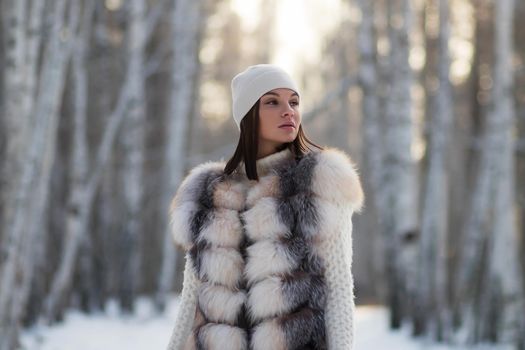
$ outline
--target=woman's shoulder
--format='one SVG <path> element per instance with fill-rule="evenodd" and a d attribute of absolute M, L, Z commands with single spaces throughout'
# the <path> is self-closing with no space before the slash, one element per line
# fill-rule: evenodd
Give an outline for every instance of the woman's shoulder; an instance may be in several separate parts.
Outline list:
<path fill-rule="evenodd" d="M 307 157 L 313 159 L 315 164 L 312 174 L 312 188 L 313 192 L 322 198 L 334 202 L 349 203 L 353 208 L 357 212 L 361 210 L 364 202 L 364 197 L 357 165 L 351 157 L 342 150 L 332 147 L 326 147 L 322 150 L 314 151 L 308 154 Z"/>
<path fill-rule="evenodd" d="M 207 188 L 210 182 L 222 176 L 224 173 L 225 161 L 208 161 L 197 165 L 190 169 L 181 182 L 178 189 L 174 201 L 179 202 L 189 200 L 193 200 L 203 189 Z"/>
<path fill-rule="evenodd" d="M 191 218 L 195 215 L 199 208 L 197 203 L 201 202 L 208 205 L 206 202 L 211 201 L 210 186 L 215 180 L 221 177 L 224 172 L 225 162 L 219 161 L 209 161 L 193 167 L 184 178 L 180 184 L 171 202 L 169 210 L 170 223 L 175 244 L 185 250 L 189 249 L 192 244 L 192 238 Z"/>

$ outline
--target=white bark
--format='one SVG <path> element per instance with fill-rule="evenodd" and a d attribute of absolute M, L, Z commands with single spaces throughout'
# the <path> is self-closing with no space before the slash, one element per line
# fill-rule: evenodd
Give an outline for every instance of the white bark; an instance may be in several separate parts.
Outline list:
<path fill-rule="evenodd" d="M 73 58 L 74 107 L 73 122 L 74 127 L 73 134 L 73 146 L 71 164 L 71 187 L 67 206 L 66 229 L 64 244 L 60 263 L 52 281 L 50 292 L 45 304 L 45 318 L 49 323 L 60 315 L 67 303 L 65 294 L 68 289 L 72 272 L 74 268 L 77 249 L 87 224 L 84 207 L 92 205 L 92 201 L 86 193 L 87 186 L 87 173 L 89 165 L 89 154 L 86 136 L 87 80 L 85 55 L 91 28 L 91 18 L 94 8 L 94 2 L 90 0 L 85 3 L 81 28 L 75 44 Z"/>
<path fill-rule="evenodd" d="M 17 183 L 21 169 L 25 140 L 27 136 L 28 127 L 31 123 L 30 111 L 34 103 L 34 96 L 37 71 L 38 55 L 42 36 L 41 29 L 43 16 L 44 2 L 35 1 L 29 10 L 28 27 L 25 31 L 25 20 L 22 14 L 26 10 L 21 8 L 26 6 L 24 1 L 19 1 L 12 5 L 6 16 L 8 22 L 15 25 L 6 31 L 7 38 L 12 41 L 11 49 L 7 51 L 8 58 L 16 60 L 12 62 L 8 61 L 4 78 L 6 98 L 5 121 L 9 121 L 7 137 L 8 149 L 5 160 L 4 179 L 6 197 L 2 198 L 5 211 L 5 232 L 9 228 L 12 212 L 15 208 L 12 197 L 17 187 Z M 32 265 L 23 263 L 23 283 L 24 289 L 17 294 L 21 302 L 10 303 L 18 308 L 9 316 L 17 320 L 21 311 L 21 306 L 26 304 L 32 273 Z M 32 242 L 19 242 L 20 246 L 25 246 Z M 2 246 L 8 247 L 7 239 Z M 2 308 L 0 314 L 8 311 Z M 24 238 L 16 236 L 15 240 Z M 7 1 L 4 6 L 10 5 Z"/>
<path fill-rule="evenodd" d="M 3 174 L 6 192 L 2 194 L 2 203 L 11 203 L 13 184 L 17 179 L 15 174 L 19 174 L 22 163 L 21 155 L 24 149 L 24 142 L 26 135 L 27 119 L 20 117 L 27 108 L 24 104 L 24 93 L 23 89 L 24 79 L 24 60 L 26 47 L 25 20 L 27 8 L 25 0 L 19 1 L 12 0 L 3 2 L 1 10 L 3 18 L 4 32 L 2 37 L 5 47 L 4 88 L 4 110 L 3 110 L 5 133 L 7 137 L 6 146 Z M 6 223 L 11 222 L 13 207 L 5 204 L 4 220 Z"/>
<path fill-rule="evenodd" d="M 65 298 L 71 287 L 73 273 L 79 249 L 84 237 L 87 233 L 88 221 L 91 215 L 92 206 L 104 172 L 108 164 L 116 137 L 127 115 L 127 111 L 133 99 L 131 79 L 137 79 L 130 73 L 130 69 L 137 69 L 130 64 L 127 68 L 126 79 L 121 88 L 116 105 L 109 116 L 93 165 L 87 181 L 76 183 L 76 187 L 83 186 L 82 188 L 77 188 L 71 199 L 74 204 L 67 228 L 66 239 L 59 265 L 52 282 L 50 291 L 45 301 L 45 317 L 49 323 L 62 313 L 66 302 Z M 76 114 L 75 119 L 75 137 L 80 138 L 75 140 L 75 160 L 74 167 L 79 167 L 75 172 L 80 178 L 82 174 L 84 165 L 82 145 L 85 141 L 81 140 L 84 136 L 81 130 L 83 128 L 81 114 Z M 80 79 L 76 83 L 81 90 L 85 73 L 81 70 L 85 57 L 80 49 L 75 59 L 75 77 Z M 82 91 L 77 91 L 77 113 L 83 113 L 83 95 Z M 83 28 L 83 35 L 88 35 L 88 28 Z M 87 42 L 87 36 L 80 40 Z M 86 27 L 91 25 L 87 22 Z"/>
<path fill-rule="evenodd" d="M 128 5 L 130 21 L 127 42 L 128 46 L 127 51 L 129 62 L 127 74 L 128 78 L 130 98 L 126 119 L 121 136 L 124 150 L 123 181 L 124 198 L 126 207 L 125 211 L 124 238 L 122 254 L 123 265 L 120 286 L 120 301 L 125 310 L 133 309 L 133 300 L 140 284 L 140 278 L 142 238 L 142 214 L 141 216 L 144 177 L 143 173 L 145 130 L 145 104 L 144 81 L 144 59 L 146 19 L 146 5 L 144 0 L 131 0 Z"/>
<path fill-rule="evenodd" d="M 198 80 L 198 76 L 200 64 L 198 56 L 201 37 L 201 32 L 205 15 L 202 0 L 175 0 L 172 18 L 172 35 L 173 54 L 171 84 L 170 105 L 168 111 L 168 126 L 166 130 L 166 138 L 167 142 L 165 158 L 166 169 L 165 180 L 166 187 L 163 193 L 161 208 L 165 208 L 165 230 L 162 265 L 160 274 L 157 301 L 157 306 L 162 309 L 166 301 L 166 295 L 172 289 L 174 273 L 176 269 L 176 255 L 167 219 L 169 203 L 185 171 L 184 163 L 189 125 L 188 121 L 192 116 Z"/>
<path fill-rule="evenodd" d="M 16 209 L 16 192 L 19 181 L 19 175 L 23 167 L 24 143 L 26 136 L 26 119 L 19 117 L 23 110 L 23 61 L 25 50 L 25 23 L 26 1 L 7 1 L 2 4 L 2 11 L 5 34 L 2 39 L 6 43 L 4 81 L 4 126 L 7 130 L 4 134 L 7 138 L 6 143 L 5 158 L 2 165 L 2 174 L 5 191 L 2 195 L 3 209 L 3 216 L 0 253 L 0 349 L 5 349 L 16 341 L 10 322 L 9 305 L 12 295 L 8 282 L 12 282 L 15 268 L 15 260 L 16 254 L 20 249 L 21 237 L 10 231 Z"/>
<path fill-rule="evenodd" d="M 493 78 L 494 83 L 491 110 L 487 113 L 480 159 L 480 164 L 465 228 L 463 249 L 456 279 L 456 303 L 461 305 L 462 325 L 466 337 L 458 337 L 461 342 L 470 342 L 498 338 L 504 343 L 511 344 L 518 341 L 523 314 L 523 287 L 517 251 L 516 223 L 513 191 L 514 185 L 514 146 L 513 131 L 515 120 L 512 91 L 513 85 L 512 57 L 513 51 L 513 34 L 512 29 L 514 5 L 513 0 L 507 0 L 496 3 L 494 50 L 495 63 Z M 488 272 L 479 268 L 485 243 L 487 243 Z M 484 281 L 481 290 L 472 289 L 475 281 L 481 277 Z M 477 297 L 481 299 L 479 309 L 475 309 L 474 304 Z"/>
<path fill-rule="evenodd" d="M 451 123 L 453 119 L 451 88 L 449 80 L 449 65 L 448 43 L 449 37 L 448 0 L 438 0 L 440 30 L 439 34 L 437 76 L 439 83 L 439 88 L 436 96 L 429 96 L 431 103 L 430 139 L 428 145 L 428 166 L 423 197 L 422 226 L 421 230 L 418 290 L 418 307 L 416 318 L 423 322 L 421 326 L 435 338 L 441 340 L 443 336 L 443 331 L 447 331 L 451 328 L 449 308 L 447 302 L 447 268 L 448 196 L 448 176 L 445 162 Z"/>
<path fill-rule="evenodd" d="M 363 148 L 364 173 L 367 180 L 364 184 L 368 194 L 367 207 L 374 210 L 377 221 L 376 225 L 378 232 L 384 224 L 383 220 L 385 211 L 382 187 L 381 181 L 383 169 L 383 160 L 384 148 L 379 110 L 378 91 L 378 68 L 376 44 L 377 37 L 374 25 L 375 12 L 373 3 L 367 0 L 359 0 L 359 5 L 361 12 L 361 22 L 359 26 L 357 39 L 360 54 L 359 71 L 359 81 L 362 92 L 362 112 Z M 375 277 L 383 276 L 384 265 L 385 261 L 381 258 L 383 254 L 382 236 L 375 235 L 373 245 L 373 268 Z M 378 283 L 376 287 L 378 295 L 385 301 L 387 292 L 381 287 L 385 284 Z"/>
<path fill-rule="evenodd" d="M 514 51 L 513 46 L 514 0 L 501 0 L 495 3 L 495 37 L 494 46 L 495 62 L 493 79 L 494 85 L 492 98 L 493 109 L 489 115 L 490 119 L 488 123 L 495 135 L 494 148 L 494 170 L 490 192 L 494 215 L 489 237 L 489 266 L 488 277 L 482 291 L 482 310 L 483 338 L 491 337 L 494 333 L 501 344 L 516 345 L 520 341 L 524 307 L 523 283 L 518 250 L 517 223 L 514 192 L 515 184 L 515 157 L 513 132 L 515 125 L 515 112 L 513 94 L 513 71 L 512 56 Z M 494 314 L 499 322 L 494 322 Z"/>
<path fill-rule="evenodd" d="M 60 36 L 60 32 L 64 26 L 65 0 L 60 0 L 55 3 L 53 15 L 54 20 L 49 42 L 46 48 L 39 80 L 39 92 L 34 108 L 34 121 L 29 144 L 24 158 L 24 165 L 21 170 L 20 181 L 15 187 L 15 204 L 12 219 L 8 224 L 6 234 L 8 241 L 6 258 L 1 273 L 0 308 L 2 331 L 0 349 L 9 349 L 15 344 L 20 320 L 27 298 L 33 266 L 32 245 L 39 226 L 42 222 L 47 198 L 50 175 L 55 153 L 56 134 L 58 125 L 58 113 L 65 79 L 64 75 L 69 55 L 69 40 Z M 70 25 L 75 26 L 74 10 L 70 15 Z"/>
<path fill-rule="evenodd" d="M 406 308 L 405 304 L 413 301 L 415 285 L 415 246 L 413 240 L 416 223 L 415 188 L 417 188 L 414 166 L 411 155 L 412 134 L 411 105 L 411 96 L 412 74 L 408 61 L 411 12 L 409 0 L 389 1 L 390 13 L 390 43 L 391 47 L 390 58 L 390 87 L 384 120 L 385 140 L 384 169 L 383 176 L 385 205 L 388 209 L 384 216 L 384 226 L 386 242 L 386 258 L 391 310 L 391 325 L 395 327 L 399 326 Z M 403 295 L 403 286 L 410 295 Z"/>
<path fill-rule="evenodd" d="M 3 89 L 4 95 L 3 126 L 5 130 L 4 134 L 7 138 L 5 145 L 5 157 L 2 161 L 2 180 L 5 190 L 2 194 L 3 210 L 3 221 L 4 227 L 0 238 L 4 240 L 0 248 L 0 253 L 4 256 L 11 240 L 5 233 L 12 222 L 16 203 L 14 199 L 16 186 L 23 163 L 24 142 L 26 138 L 27 118 L 20 118 L 24 109 L 23 88 L 24 78 L 23 61 L 26 47 L 25 24 L 26 1 L 7 1 L 2 4 L 2 11 L 4 30 L 2 37 L 5 47 L 5 53 L 4 84 Z M 4 309 L 0 300 L 0 311 Z"/>

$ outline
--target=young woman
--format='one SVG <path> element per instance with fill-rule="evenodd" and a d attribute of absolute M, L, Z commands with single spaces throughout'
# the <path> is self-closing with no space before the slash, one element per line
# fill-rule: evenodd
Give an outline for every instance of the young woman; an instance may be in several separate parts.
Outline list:
<path fill-rule="evenodd" d="M 361 209 L 363 193 L 355 166 L 346 154 L 334 148 L 323 149 L 308 140 L 301 125 L 300 94 L 294 82 L 286 72 L 274 65 L 262 64 L 249 67 L 232 79 L 233 117 L 241 132 L 236 151 L 228 162 L 208 162 L 195 167 L 183 181 L 172 203 L 170 214 L 174 240 L 186 253 L 183 287 L 174 331 L 169 346 L 171 350 L 187 349 L 254 350 L 331 349 L 351 349 L 353 345 L 353 323 L 354 303 L 352 265 L 352 213 Z"/>

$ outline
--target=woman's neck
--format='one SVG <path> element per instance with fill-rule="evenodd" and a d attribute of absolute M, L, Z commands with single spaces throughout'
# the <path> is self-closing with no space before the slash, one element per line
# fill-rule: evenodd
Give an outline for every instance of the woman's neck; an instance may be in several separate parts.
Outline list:
<path fill-rule="evenodd" d="M 289 148 L 285 148 L 279 151 L 275 151 L 268 155 L 261 158 L 257 159 L 256 164 L 257 172 L 259 176 L 263 176 L 268 173 L 271 169 L 280 164 L 288 159 L 293 159 L 292 153 Z M 238 168 L 238 171 L 243 174 L 246 174 L 244 162 L 240 161 Z"/>
<path fill-rule="evenodd" d="M 272 143 L 271 144 L 267 143 L 260 143 L 258 146 L 258 150 L 257 159 L 260 159 L 268 156 L 274 153 L 278 152 L 281 145 Z"/>

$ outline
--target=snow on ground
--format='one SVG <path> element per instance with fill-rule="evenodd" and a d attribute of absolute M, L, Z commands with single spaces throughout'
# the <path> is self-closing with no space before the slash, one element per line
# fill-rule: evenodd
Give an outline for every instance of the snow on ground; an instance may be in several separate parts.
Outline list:
<path fill-rule="evenodd" d="M 470 348 L 449 346 L 441 344 L 432 343 L 424 339 L 415 339 L 410 336 L 410 329 L 407 327 L 395 331 L 389 330 L 388 325 L 389 314 L 387 309 L 382 306 L 358 306 L 356 310 L 355 320 L 356 324 L 355 333 L 355 350 L 509 350 L 499 346 L 489 345 L 482 345 Z"/>
<path fill-rule="evenodd" d="M 130 316 L 121 316 L 115 302 L 108 303 L 105 312 L 92 315 L 83 314 L 77 311 L 70 311 L 66 314 L 64 322 L 50 327 L 44 326 L 36 326 L 24 331 L 21 338 L 22 346 L 19 350 L 148 350 L 165 349 L 170 337 L 177 309 L 178 298 L 174 297 L 165 314 L 159 315 L 155 313 L 151 301 L 147 299 L 139 299 L 135 313 Z M 398 331 L 389 331 L 387 326 L 388 312 L 383 306 L 361 306 L 356 308 L 355 343 L 355 350 L 465 350 L 463 348 L 432 344 L 421 340 L 410 339 L 408 328 Z M 495 346 L 476 347 L 476 350 L 496 350 Z"/>

